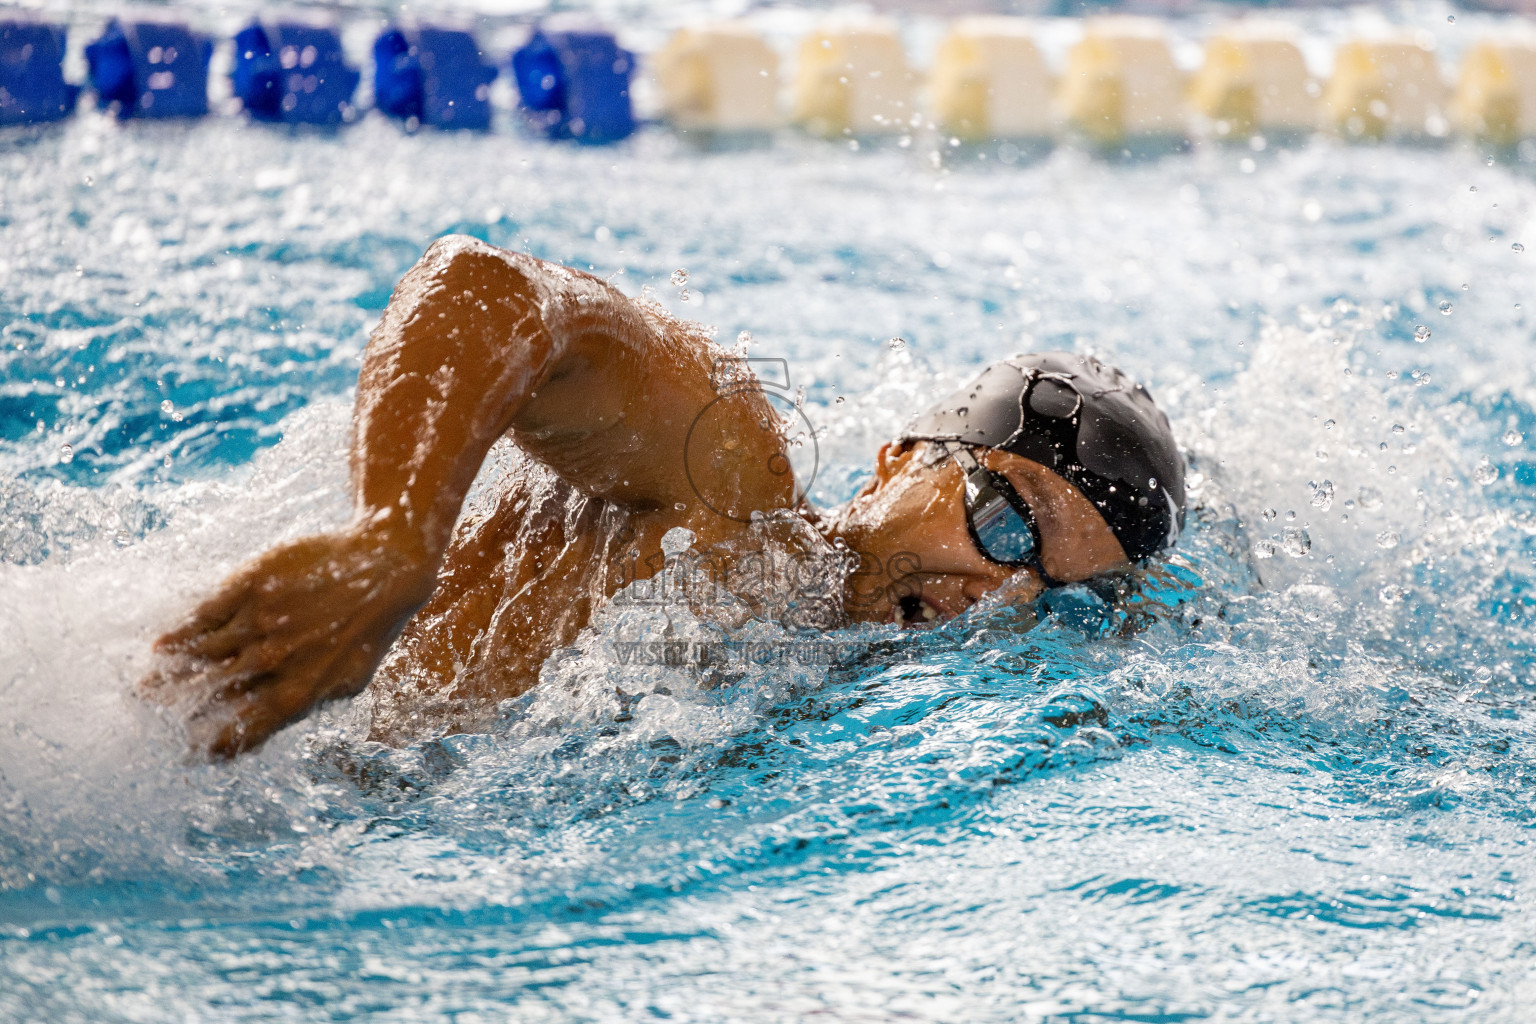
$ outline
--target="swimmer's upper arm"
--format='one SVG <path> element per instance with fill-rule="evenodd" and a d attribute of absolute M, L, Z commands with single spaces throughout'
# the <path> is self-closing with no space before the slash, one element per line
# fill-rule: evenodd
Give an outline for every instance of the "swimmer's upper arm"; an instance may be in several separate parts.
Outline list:
<path fill-rule="evenodd" d="M 642 507 L 664 507 L 686 498 L 685 437 L 699 411 L 714 400 L 707 340 L 674 323 L 642 311 L 635 303 L 592 276 L 459 236 L 438 240 L 402 279 L 368 345 L 359 379 L 352 457 L 354 495 L 359 517 L 405 533 L 433 565 L 445 547 L 462 501 L 491 444 L 509 429 L 523 448 L 589 493 Z"/>

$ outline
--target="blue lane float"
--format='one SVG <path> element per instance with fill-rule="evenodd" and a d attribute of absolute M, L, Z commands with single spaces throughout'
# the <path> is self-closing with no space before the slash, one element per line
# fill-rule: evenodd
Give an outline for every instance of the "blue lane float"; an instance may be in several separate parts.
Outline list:
<path fill-rule="evenodd" d="M 63 77 L 62 66 L 66 37 L 64 28 L 36 22 L 0 21 L 0 125 L 39 123 L 62 119 L 74 109 L 79 87 L 68 84 Z"/>
<path fill-rule="evenodd" d="M 207 113 L 207 72 L 212 50 L 212 41 L 180 24 L 151 22 L 123 23 L 113 20 L 99 39 L 85 47 L 90 80 L 102 108 L 116 104 L 119 118 L 139 117 L 144 118 L 199 117 Z"/>
<path fill-rule="evenodd" d="M 299 124 L 336 125 L 354 118 L 353 98 L 361 73 L 346 64 L 339 36 L 332 28 L 294 23 L 280 23 L 268 26 L 255 21 L 235 36 L 235 63 L 231 75 L 233 87 L 245 110 L 256 120 Z"/>
<path fill-rule="evenodd" d="M 635 64 L 634 56 L 618 45 L 612 34 L 600 31 L 545 32 L 537 29 L 529 41 L 512 55 L 513 72 L 525 118 L 534 129 L 552 138 L 567 138 L 589 143 L 613 142 L 628 137 L 636 128 L 630 97 L 630 82 Z"/>
<path fill-rule="evenodd" d="M 470 33 L 458 30 L 429 27 L 409 28 L 389 26 L 373 44 L 375 105 L 391 117 L 445 129 L 489 130 L 491 123 L 490 85 L 498 74 L 494 65 L 485 63 L 484 54 Z"/>

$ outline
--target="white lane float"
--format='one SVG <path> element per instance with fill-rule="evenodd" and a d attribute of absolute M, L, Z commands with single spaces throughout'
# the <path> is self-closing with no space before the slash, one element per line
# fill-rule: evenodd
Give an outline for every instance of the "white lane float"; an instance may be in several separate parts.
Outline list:
<path fill-rule="evenodd" d="M 659 87 L 664 116 L 679 129 L 741 133 L 769 131 L 783 121 L 778 108 L 779 58 L 756 31 L 743 23 L 717 23 L 679 30 L 651 59 Z"/>
<path fill-rule="evenodd" d="M 811 133 L 830 137 L 890 134 L 908 131 L 914 125 L 914 75 L 906 61 L 905 51 L 893 25 L 881 18 L 828 22 L 805 37 L 799 48 L 793 83 L 793 118 Z"/>
<path fill-rule="evenodd" d="M 1150 18 L 1104 17 L 1087 20 L 1084 38 L 1070 49 L 1058 93 L 1061 109 L 1072 126 L 1086 138 L 1102 145 L 1118 145 L 1137 140 L 1182 140 L 1186 135 L 1184 77 L 1174 63 L 1161 23 Z"/>
<path fill-rule="evenodd" d="M 1398 36 L 1378 39 L 1358 39 L 1345 42 L 1336 53 L 1335 69 L 1323 96 L 1331 120 L 1340 133 L 1350 139 L 1377 140 L 1386 138 L 1425 139 L 1445 136 L 1447 131 L 1446 108 L 1447 93 L 1434 52 L 1423 39 Z"/>
<path fill-rule="evenodd" d="M 997 138 L 1042 138 L 1055 134 L 1056 120 L 1053 109 L 1053 78 L 1033 40 L 1029 21 L 1020 18 L 976 16 L 958 20 L 939 46 L 929 80 L 930 110 L 942 131 L 969 142 Z"/>
<path fill-rule="evenodd" d="M 1315 130 L 1319 125 L 1321 84 L 1312 76 L 1288 26 L 1240 24 L 1213 35 L 1206 43 L 1203 65 L 1191 81 L 1187 98 L 1191 107 L 1208 121 L 1216 137 L 1246 138 L 1256 134 L 1297 135 Z"/>
<path fill-rule="evenodd" d="M 1499 145 L 1512 145 L 1526 138 L 1536 137 L 1536 38 L 1525 37 L 1516 39 L 1486 40 L 1474 46 L 1463 58 L 1460 77 L 1451 106 L 1454 122 L 1463 132 Z"/>

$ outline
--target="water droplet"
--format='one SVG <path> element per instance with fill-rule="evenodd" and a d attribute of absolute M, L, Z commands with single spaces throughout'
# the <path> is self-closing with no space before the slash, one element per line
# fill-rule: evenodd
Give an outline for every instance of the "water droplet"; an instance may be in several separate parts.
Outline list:
<path fill-rule="evenodd" d="M 834 401 L 834 404 L 840 405 L 845 403 L 847 399 L 843 396 L 837 396 Z"/>
<path fill-rule="evenodd" d="M 1415 340 L 1421 344 L 1427 341 L 1431 336 L 1431 331 L 1426 325 L 1416 325 L 1414 332 Z"/>
<path fill-rule="evenodd" d="M 174 412 L 174 405 L 172 401 L 167 399 L 160 402 L 160 408 L 161 412 L 168 415 Z"/>
<path fill-rule="evenodd" d="M 1262 518 L 1267 522 L 1273 521 L 1278 515 L 1278 511 L 1271 507 L 1266 507 L 1262 513 Z"/>
<path fill-rule="evenodd" d="M 60 461 L 64 463 L 71 463 L 74 457 L 74 450 L 72 445 L 68 443 L 63 443 L 60 449 Z"/>
<path fill-rule="evenodd" d="M 1457 21 L 1455 15 L 1447 15 L 1447 22 L 1453 24 Z"/>
<path fill-rule="evenodd" d="M 1390 605 L 1401 602 L 1406 595 L 1406 589 L 1392 583 L 1381 588 L 1378 595 L 1382 603 Z"/>
<path fill-rule="evenodd" d="M 1287 554 L 1293 557 L 1302 557 L 1310 552 L 1312 543 L 1309 535 L 1306 530 L 1297 528 L 1289 528 L 1283 531 L 1281 545 Z"/>
<path fill-rule="evenodd" d="M 690 301 L 691 297 L 690 291 L 686 288 L 681 288 L 678 294 L 679 301 L 686 303 Z"/>
<path fill-rule="evenodd" d="M 675 502 L 674 505 L 674 509 L 678 511 L 686 511 L 687 507 L 686 503 L 680 502 Z"/>
<path fill-rule="evenodd" d="M 1453 306 L 1451 302 L 1446 300 L 1440 302 L 1438 307 L 1441 314 L 1447 316 L 1451 315 L 1453 310 Z"/>
<path fill-rule="evenodd" d="M 1297 517 L 1295 510 L 1288 510 L 1285 515 L 1285 519 L 1289 522 L 1294 521 Z"/>
<path fill-rule="evenodd" d="M 1335 420 L 1331 418 L 1326 420 L 1325 420 L 1323 425 L 1325 430 L 1331 430 L 1335 425 Z"/>
<path fill-rule="evenodd" d="M 1254 547 L 1255 558 L 1264 559 L 1272 558 L 1276 551 L 1276 546 L 1274 542 L 1269 540 L 1259 540 Z"/>
<path fill-rule="evenodd" d="M 1148 481 L 1148 488 L 1154 490 L 1158 487 L 1158 480 L 1154 477 L 1150 477 Z"/>
<path fill-rule="evenodd" d="M 893 351 L 901 351 L 905 349 L 907 345 L 906 339 L 899 337 L 894 337 L 888 340 L 888 348 Z"/>
<path fill-rule="evenodd" d="M 689 272 L 683 268 L 679 268 L 670 275 L 670 281 L 672 285 L 679 287 L 686 285 L 689 280 Z"/>
<path fill-rule="evenodd" d="M 682 527 L 673 527 L 663 535 L 660 545 L 665 556 L 670 559 L 675 558 L 688 550 L 693 544 L 696 538 L 692 531 Z"/>
<path fill-rule="evenodd" d="M 1514 252 L 1519 253 L 1523 253 L 1525 248 L 1522 243 L 1514 242 L 1511 247 Z"/>
<path fill-rule="evenodd" d="M 1391 428 L 1391 432 L 1395 435 L 1402 435 L 1405 431 L 1405 427 L 1401 424 L 1394 423 Z"/>
<path fill-rule="evenodd" d="M 1378 547 L 1384 549 L 1391 549 L 1397 547 L 1401 540 L 1401 536 L 1398 532 L 1390 530 L 1386 530 L 1377 534 L 1375 539 Z"/>
<path fill-rule="evenodd" d="M 1312 483 L 1313 494 L 1310 503 L 1312 507 L 1325 511 L 1331 507 L 1333 500 L 1335 487 L 1330 480 L 1325 480 L 1319 483 Z"/>
<path fill-rule="evenodd" d="M 1523 440 L 1523 434 L 1517 430 L 1512 428 L 1504 433 L 1502 437 L 1502 441 L 1506 446 L 1513 447 L 1519 445 Z"/>
<path fill-rule="evenodd" d="M 1383 497 L 1380 491 L 1373 487 L 1366 486 L 1360 488 L 1357 496 L 1361 509 L 1372 510 L 1382 507 Z"/>
<path fill-rule="evenodd" d="M 1488 486 L 1497 480 L 1499 476 L 1499 469 L 1491 464 L 1489 456 L 1483 456 L 1473 471 L 1473 478 L 1479 485 Z"/>

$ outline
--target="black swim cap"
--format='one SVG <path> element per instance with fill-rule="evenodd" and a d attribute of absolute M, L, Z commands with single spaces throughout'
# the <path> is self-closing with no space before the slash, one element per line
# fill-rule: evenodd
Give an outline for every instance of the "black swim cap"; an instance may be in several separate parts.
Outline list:
<path fill-rule="evenodd" d="M 1144 387 L 1093 357 L 1064 352 L 1015 355 L 986 368 L 974 381 L 914 420 L 897 440 L 953 441 L 999 449 L 1025 457 L 1056 472 L 1083 493 L 1101 513 L 1129 557 L 1135 563 L 1174 545 L 1184 522 L 1184 463 L 1166 418 Z"/>

